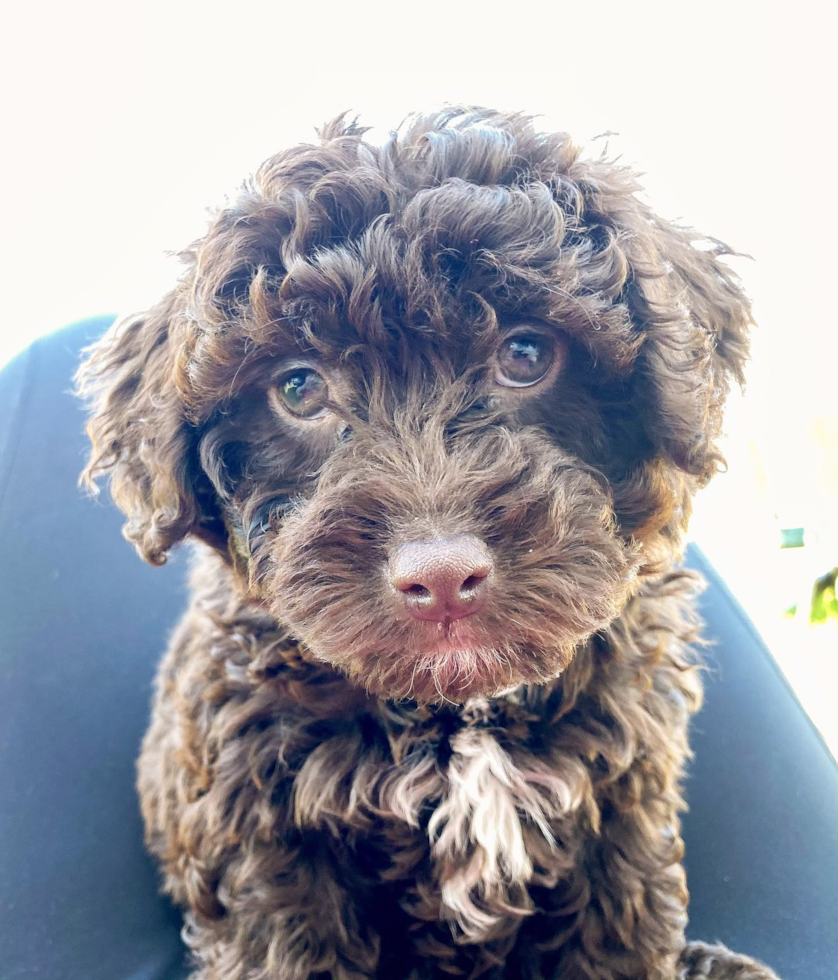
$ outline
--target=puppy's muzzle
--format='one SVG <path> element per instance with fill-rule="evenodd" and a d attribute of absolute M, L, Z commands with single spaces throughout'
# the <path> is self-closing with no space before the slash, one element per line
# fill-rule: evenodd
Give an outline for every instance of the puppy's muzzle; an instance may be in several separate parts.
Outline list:
<path fill-rule="evenodd" d="M 408 615 L 419 620 L 446 623 L 474 614 L 484 607 L 490 596 L 493 565 L 491 554 L 485 544 L 474 535 L 464 534 L 453 537 L 411 542 L 398 546 L 391 555 L 389 563 L 390 583 L 400 595 Z"/>

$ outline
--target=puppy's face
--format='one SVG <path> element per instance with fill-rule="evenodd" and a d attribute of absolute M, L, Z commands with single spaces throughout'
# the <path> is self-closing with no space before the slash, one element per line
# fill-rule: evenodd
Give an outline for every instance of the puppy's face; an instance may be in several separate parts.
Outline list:
<path fill-rule="evenodd" d="M 458 317 L 449 311 L 445 330 L 401 328 L 375 341 L 337 316 L 335 336 L 320 335 L 317 351 L 296 344 L 300 332 L 286 322 L 284 343 L 254 371 L 253 380 L 206 426 L 200 454 L 221 498 L 238 569 L 252 591 L 320 657 L 345 670 L 358 681 L 383 696 L 459 699 L 557 675 L 580 639 L 611 620 L 625 600 L 640 557 L 636 541 L 619 529 L 607 476 L 594 464 L 592 447 L 609 443 L 590 357 L 549 320 L 517 317 L 501 323 L 477 308 Z"/>
<path fill-rule="evenodd" d="M 527 119 L 480 112 L 420 119 L 384 148 L 369 147 L 358 130 L 339 121 L 325 131 L 321 147 L 299 148 L 268 161 L 238 205 L 223 212 L 189 257 L 190 274 L 150 316 L 132 321 L 103 342 L 83 372 L 83 385 L 95 401 L 91 473 L 111 469 L 115 497 L 129 514 L 128 535 L 153 562 L 187 532 L 204 538 L 224 553 L 247 597 L 264 605 L 319 657 L 382 697 L 455 701 L 557 676 L 580 642 L 618 616 L 639 573 L 648 572 L 677 546 L 694 486 L 708 477 L 717 458 L 712 449 L 727 372 L 740 370 L 749 308 L 714 251 L 693 250 L 689 235 L 662 223 L 636 200 L 626 175 L 602 163 L 583 165 L 566 137 L 536 134 Z"/>

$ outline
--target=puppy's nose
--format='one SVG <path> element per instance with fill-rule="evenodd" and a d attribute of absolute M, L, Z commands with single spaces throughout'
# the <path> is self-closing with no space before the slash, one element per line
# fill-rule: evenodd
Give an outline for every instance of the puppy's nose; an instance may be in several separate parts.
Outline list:
<path fill-rule="evenodd" d="M 489 581 L 493 568 L 492 558 L 485 544 L 473 535 L 459 535 L 453 538 L 405 543 L 396 549 L 390 558 L 390 579 L 393 586 L 402 596 L 409 614 L 416 619 L 439 622 L 452 621 L 475 613 L 485 604 L 489 591 Z"/>

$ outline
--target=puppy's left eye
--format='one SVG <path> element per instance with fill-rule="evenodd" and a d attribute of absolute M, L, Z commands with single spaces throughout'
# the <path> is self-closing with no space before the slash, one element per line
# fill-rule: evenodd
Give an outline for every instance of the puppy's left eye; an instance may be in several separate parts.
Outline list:
<path fill-rule="evenodd" d="M 278 394 L 285 408 L 298 417 L 309 419 L 320 417 L 327 411 L 325 404 L 328 397 L 328 388 L 322 377 L 314 370 L 307 368 L 300 368 L 289 372 L 280 379 L 278 385 Z"/>
<path fill-rule="evenodd" d="M 536 333 L 520 333 L 504 338 L 497 356 L 496 380 L 499 384 L 509 387 L 528 387 L 541 381 L 548 373 L 555 359 L 555 344 L 549 337 Z"/>

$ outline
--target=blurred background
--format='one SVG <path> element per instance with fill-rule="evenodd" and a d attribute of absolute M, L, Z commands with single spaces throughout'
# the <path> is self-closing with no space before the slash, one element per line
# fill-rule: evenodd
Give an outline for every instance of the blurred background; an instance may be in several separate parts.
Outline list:
<path fill-rule="evenodd" d="M 139 310 L 155 301 L 179 273 L 170 254 L 203 233 L 208 205 L 218 204 L 266 157 L 288 143 L 314 138 L 314 126 L 348 108 L 383 136 L 411 110 L 462 101 L 543 114 L 545 124 L 630 162 L 643 173 L 647 196 L 661 214 L 695 226 L 753 257 L 735 261 L 752 297 L 758 322 L 746 396 L 735 395 L 728 414 L 726 451 L 731 466 L 699 500 L 691 532 L 748 611 L 834 754 L 838 754 L 838 605 L 834 581 L 838 564 L 838 343 L 829 291 L 835 279 L 834 95 L 831 13 L 824 4 L 755 2 L 629 3 L 499 5 L 460 3 L 318 5 L 173 3 L 30 3 L 3 14 L 2 74 L 4 150 L 1 156 L 3 315 L 0 319 L 0 364 L 41 335 L 88 314 Z"/>

